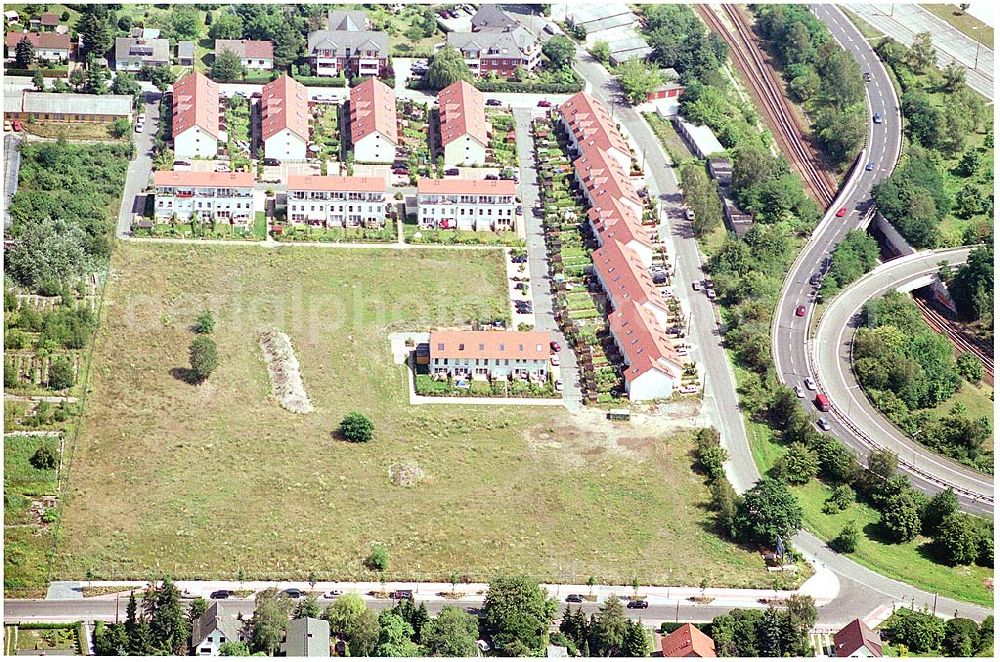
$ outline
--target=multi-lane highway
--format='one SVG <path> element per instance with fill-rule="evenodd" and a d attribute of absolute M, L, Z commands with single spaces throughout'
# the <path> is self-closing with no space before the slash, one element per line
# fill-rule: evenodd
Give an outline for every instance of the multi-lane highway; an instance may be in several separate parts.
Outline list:
<path fill-rule="evenodd" d="M 788 273 L 779 300 L 772 327 L 772 350 L 778 375 L 789 387 L 802 386 L 808 377 L 818 378 L 811 360 L 810 330 L 815 309 L 816 286 L 809 281 L 823 271 L 824 262 L 849 230 L 862 227 L 870 221 L 871 188 L 891 173 L 899 157 L 902 137 L 902 119 L 895 90 L 883 65 L 857 28 L 835 6 L 819 5 L 813 9 L 846 51 L 851 54 L 871 79 L 867 84 L 869 111 L 869 135 L 867 143 L 853 171 Z M 847 404 L 841 402 L 839 393 L 828 393 L 841 415 L 828 417 L 833 433 L 863 458 L 875 447 L 900 450 L 901 468 L 909 473 L 916 487 L 931 494 L 953 484 L 963 496 L 962 503 L 967 509 L 978 512 L 992 512 L 992 485 L 974 470 L 949 461 L 912 441 L 868 405 L 865 410 L 865 427 L 860 427 L 852 420 L 853 408 L 850 404 L 862 397 L 855 393 Z M 806 306 L 806 316 L 798 317 L 795 311 L 800 304 Z M 875 112 L 883 118 L 879 125 L 870 120 Z M 841 208 L 847 208 L 843 218 L 836 215 Z M 874 164 L 870 171 L 864 166 Z M 826 385 L 818 379 L 821 389 Z M 874 278 L 881 278 L 881 270 Z"/>
<path fill-rule="evenodd" d="M 897 454 L 902 467 L 906 467 L 915 483 L 930 491 L 936 491 L 947 485 L 953 486 L 961 502 L 968 511 L 990 514 L 993 510 L 993 480 L 947 458 L 926 452 L 915 462 L 923 448 L 896 429 L 871 403 L 861 389 L 853 372 L 851 351 L 857 315 L 867 301 L 893 290 L 906 291 L 922 286 L 935 277 L 942 260 L 952 266 L 963 264 L 972 248 L 964 247 L 913 254 L 882 265 L 838 295 L 831 303 L 821 319 L 812 346 L 812 363 L 818 383 L 833 403 L 832 416 L 838 423 L 869 439 L 878 439 L 881 445 Z"/>

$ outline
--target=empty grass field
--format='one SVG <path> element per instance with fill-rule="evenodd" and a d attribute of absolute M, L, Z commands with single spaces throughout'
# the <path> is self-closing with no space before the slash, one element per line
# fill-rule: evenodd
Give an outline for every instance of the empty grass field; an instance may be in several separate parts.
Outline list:
<path fill-rule="evenodd" d="M 141 578 L 159 570 L 181 578 L 232 578 L 241 567 L 249 578 L 304 578 L 311 570 L 324 579 L 374 579 L 361 563 L 375 541 L 386 545 L 391 556 L 386 579 L 446 580 L 452 571 L 482 581 L 501 570 L 524 571 L 546 580 L 641 582 L 771 587 L 758 556 L 715 537 L 706 508 L 707 490 L 691 470 L 690 433 L 658 434 L 653 424 L 612 426 L 597 413 L 568 413 L 552 408 L 409 406 L 403 369 L 391 362 L 388 333 L 501 317 L 507 306 L 500 251 L 337 249 L 143 245 L 123 243 L 116 250 L 102 324 L 96 340 L 89 397 L 72 466 L 54 570 L 56 577 Z M 271 324 L 290 335 L 315 413 L 292 415 L 274 402 L 256 331 Z M 220 368 L 197 387 L 181 380 L 194 317 L 205 308 L 215 311 Z M 373 417 L 377 433 L 370 444 L 351 445 L 333 434 L 342 415 L 356 409 Z M 418 463 L 427 477 L 415 487 L 399 487 L 390 480 L 389 467 L 398 462 Z"/>

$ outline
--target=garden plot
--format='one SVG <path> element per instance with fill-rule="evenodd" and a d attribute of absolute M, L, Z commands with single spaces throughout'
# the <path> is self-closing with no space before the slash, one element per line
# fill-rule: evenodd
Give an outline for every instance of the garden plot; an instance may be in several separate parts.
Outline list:
<path fill-rule="evenodd" d="M 321 162 L 321 175 L 334 174 L 325 172 L 327 161 L 340 161 L 342 150 L 340 123 L 341 104 L 324 104 L 312 104 L 311 111 L 313 118 L 311 126 L 311 142 L 318 147 L 319 151 L 315 155 Z"/>
<path fill-rule="evenodd" d="M 487 119 L 490 123 L 491 133 L 487 153 L 487 165 L 501 168 L 501 172 L 505 175 L 512 173 L 517 167 L 517 151 L 514 118 L 512 113 L 504 111 L 487 111 Z"/>

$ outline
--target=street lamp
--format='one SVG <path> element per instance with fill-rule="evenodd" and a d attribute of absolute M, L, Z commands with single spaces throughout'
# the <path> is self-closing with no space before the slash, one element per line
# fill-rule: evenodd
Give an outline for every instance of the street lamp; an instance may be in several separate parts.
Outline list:
<path fill-rule="evenodd" d="M 982 44 L 981 39 L 979 32 L 984 26 L 975 26 L 968 28 L 971 30 L 976 31 L 977 46 L 974 65 L 973 69 L 978 71 L 978 61 L 980 53 L 980 49 Z"/>

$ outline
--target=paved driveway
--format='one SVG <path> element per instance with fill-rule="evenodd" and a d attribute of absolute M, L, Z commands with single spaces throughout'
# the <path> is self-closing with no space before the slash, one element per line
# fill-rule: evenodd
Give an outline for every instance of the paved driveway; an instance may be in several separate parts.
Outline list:
<path fill-rule="evenodd" d="M 152 150 L 153 140 L 159 124 L 159 100 L 161 96 L 159 92 L 145 92 L 139 112 L 144 110 L 147 119 L 144 131 L 140 134 L 134 134 L 136 156 L 129 164 L 118 221 L 117 233 L 120 238 L 130 235 L 131 220 L 134 213 L 141 213 L 145 205 L 145 198 L 141 194 L 147 186 L 152 170 Z"/>

